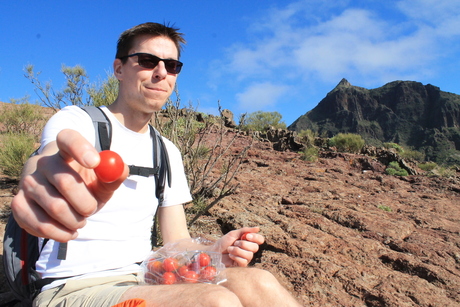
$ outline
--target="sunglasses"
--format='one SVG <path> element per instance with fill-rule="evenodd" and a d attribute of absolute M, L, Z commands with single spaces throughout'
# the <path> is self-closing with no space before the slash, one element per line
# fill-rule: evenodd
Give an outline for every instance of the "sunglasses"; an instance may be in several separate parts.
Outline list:
<path fill-rule="evenodd" d="M 167 73 L 176 74 L 180 73 L 183 63 L 177 60 L 169 59 L 163 59 L 151 54 L 145 53 L 135 53 L 125 56 L 119 58 L 122 59 L 130 57 L 137 56 L 138 58 L 137 62 L 141 67 L 149 69 L 153 69 L 157 66 L 160 61 L 164 62 Z"/>

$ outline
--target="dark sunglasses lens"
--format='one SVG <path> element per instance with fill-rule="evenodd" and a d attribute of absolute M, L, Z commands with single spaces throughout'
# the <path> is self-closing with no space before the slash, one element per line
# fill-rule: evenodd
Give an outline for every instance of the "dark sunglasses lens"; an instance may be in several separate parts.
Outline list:
<path fill-rule="evenodd" d="M 178 61 L 174 60 L 164 60 L 166 70 L 170 73 L 176 74 L 180 72 L 182 65 L 183 64 Z"/>
<path fill-rule="evenodd" d="M 182 63 L 176 60 L 162 60 L 161 58 L 148 54 L 138 54 L 138 64 L 142 67 L 149 69 L 153 69 L 158 65 L 159 61 L 163 61 L 165 64 L 166 71 L 172 74 L 177 74 L 181 71 Z"/>
<path fill-rule="evenodd" d="M 142 67 L 149 69 L 151 69 L 155 68 L 158 64 L 160 59 L 156 57 L 149 55 L 138 55 L 138 64 Z"/>

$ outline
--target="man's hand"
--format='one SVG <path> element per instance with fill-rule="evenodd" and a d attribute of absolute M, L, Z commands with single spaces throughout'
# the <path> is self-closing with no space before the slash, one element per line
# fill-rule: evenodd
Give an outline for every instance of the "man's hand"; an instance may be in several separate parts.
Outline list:
<path fill-rule="evenodd" d="M 24 169 L 18 193 L 14 198 L 11 205 L 14 216 L 19 225 L 34 236 L 50 238 L 60 242 L 66 242 L 77 237 L 77 230 L 85 226 L 87 218 L 96 212 L 110 199 L 114 192 L 128 176 L 129 172 L 128 166 L 124 165 L 124 172 L 119 179 L 111 183 L 104 183 L 98 180 L 93 170 L 100 162 L 99 154 L 91 144 L 77 132 L 72 130 L 63 130 L 58 135 L 56 141 L 48 144 L 40 155 L 30 158 Z"/>
<path fill-rule="evenodd" d="M 225 235 L 215 244 L 215 248 L 223 254 L 223 262 L 227 267 L 234 266 L 239 266 L 243 267 L 248 265 L 252 259 L 254 255 L 259 249 L 259 245 L 264 244 L 264 237 L 258 233 L 260 229 L 257 227 L 250 228 L 247 227 L 231 231 Z M 245 234 L 246 234 L 244 241 L 240 238 Z"/>

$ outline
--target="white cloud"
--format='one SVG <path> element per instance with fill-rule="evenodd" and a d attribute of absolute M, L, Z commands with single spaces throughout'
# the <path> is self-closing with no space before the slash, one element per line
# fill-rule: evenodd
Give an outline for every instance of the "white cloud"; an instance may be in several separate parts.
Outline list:
<path fill-rule="evenodd" d="M 460 4 L 451 5 L 453 1 L 431 0 L 405 0 L 397 2 L 400 11 L 392 11 L 399 19 L 386 19 L 384 12 L 380 16 L 378 10 L 372 11 L 367 9 L 335 7 L 333 11 L 330 7 L 321 7 L 321 15 L 315 16 L 314 6 L 308 1 L 295 2 L 282 9 L 272 9 L 266 17 L 249 26 L 251 39 L 249 43 L 234 45 L 229 52 L 228 71 L 236 76 L 238 81 L 254 78 L 258 80 L 271 81 L 275 79 L 294 80 L 300 76 L 305 82 L 319 77 L 323 81 L 335 82 L 343 77 L 353 77 L 376 83 L 380 83 L 396 76 L 403 78 L 426 76 L 435 72 L 430 69 L 447 50 L 442 49 L 443 38 L 460 32 L 460 20 L 458 16 Z"/>
<path fill-rule="evenodd" d="M 239 108 L 245 112 L 252 112 L 260 110 L 263 110 L 268 107 L 273 106 L 277 103 L 282 96 L 288 91 L 289 87 L 282 85 L 278 85 L 268 82 L 262 83 L 257 83 L 250 86 L 243 92 L 237 94 L 237 99 Z"/>

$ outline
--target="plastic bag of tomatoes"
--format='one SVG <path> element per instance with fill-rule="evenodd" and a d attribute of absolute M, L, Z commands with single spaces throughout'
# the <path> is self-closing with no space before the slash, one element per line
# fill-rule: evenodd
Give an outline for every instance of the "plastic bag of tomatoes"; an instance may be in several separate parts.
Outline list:
<path fill-rule="evenodd" d="M 197 244 L 211 243 L 201 238 L 194 238 L 196 239 L 184 240 L 171 244 L 167 244 L 163 247 L 151 253 L 141 264 L 141 274 L 145 283 L 150 284 L 161 284 L 166 285 L 184 283 L 207 283 L 218 284 L 226 280 L 224 272 L 225 266 L 222 262 L 222 254 L 219 252 L 196 250 Z"/>

